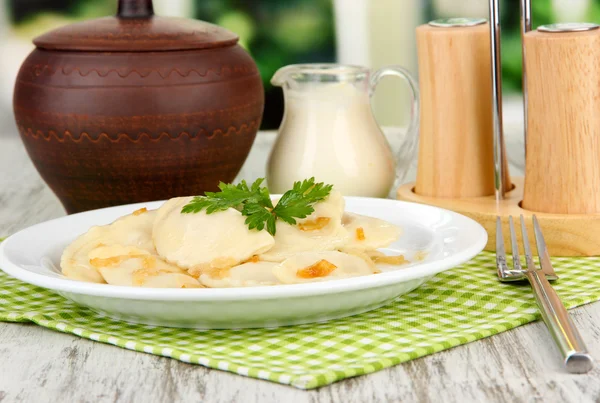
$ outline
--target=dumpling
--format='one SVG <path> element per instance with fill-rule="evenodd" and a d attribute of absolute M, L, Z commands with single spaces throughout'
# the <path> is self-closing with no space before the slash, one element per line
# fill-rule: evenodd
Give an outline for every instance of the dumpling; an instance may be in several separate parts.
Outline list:
<path fill-rule="evenodd" d="M 280 282 L 287 284 L 302 283 L 345 278 L 372 274 L 376 272 L 371 264 L 361 257 L 336 251 L 323 251 L 321 252 L 309 252 L 301 253 L 287 259 L 273 269 L 274 274 Z"/>
<path fill-rule="evenodd" d="M 208 214 L 204 211 L 198 213 L 182 214 L 181 210 L 192 198 L 187 197 L 171 199 L 160 208 L 152 231 L 155 246 L 158 254 L 169 262 L 190 270 L 191 275 L 200 275 L 202 271 L 218 268 L 230 268 L 251 257 L 269 250 L 274 245 L 274 238 L 266 231 L 249 230 L 241 213 L 234 209 Z"/>
<path fill-rule="evenodd" d="M 153 253 L 155 249 L 152 238 L 152 230 L 155 218 L 157 217 L 157 210 L 152 210 L 148 211 L 146 208 L 142 208 L 129 215 L 118 219 L 109 226 L 111 240 L 115 244 L 128 245 L 137 247 Z"/>
<path fill-rule="evenodd" d="M 90 265 L 89 254 L 92 250 L 100 246 L 115 245 L 133 246 L 154 253 L 154 248 L 152 238 L 152 229 L 154 220 L 156 216 L 156 211 L 148 211 L 144 208 L 123 217 L 108 225 L 92 227 L 89 231 L 78 238 L 65 249 L 61 257 L 61 268 L 64 275 L 69 278 L 77 280 L 98 283 L 106 283 L 98 270 Z"/>
<path fill-rule="evenodd" d="M 106 283 L 101 275 L 89 262 L 89 252 L 94 249 L 103 245 L 107 231 L 106 227 L 92 227 L 89 231 L 78 238 L 67 247 L 63 252 L 60 264 L 62 272 L 67 278 L 82 281 L 97 283 Z"/>
<path fill-rule="evenodd" d="M 401 234 L 401 229 L 397 226 L 383 220 L 371 217 L 350 213 L 345 213 L 342 220 L 342 224 L 347 231 L 348 237 L 344 245 L 345 248 L 364 250 L 371 250 L 388 246 L 397 240 Z"/>
<path fill-rule="evenodd" d="M 188 275 L 181 269 L 167 263 L 145 250 L 132 246 L 112 245 L 110 246 L 101 246 L 92 250 L 89 254 L 90 265 L 98 270 L 108 284 L 126 286 L 164 288 L 198 288 L 203 286 L 196 279 Z"/>
<path fill-rule="evenodd" d="M 343 245 L 348 234 L 342 225 L 342 216 L 344 212 L 345 203 L 342 194 L 333 190 L 326 199 L 314 205 L 314 212 L 304 219 L 298 220 L 296 225 L 291 225 L 280 220 L 276 224 L 275 245 L 259 257 L 263 260 L 280 262 L 300 252 L 311 251 L 326 251 L 333 250 Z"/>
<path fill-rule="evenodd" d="M 217 270 L 210 273 L 202 273 L 199 279 L 202 284 L 208 287 L 241 287 L 256 286 L 275 285 L 280 283 L 273 273 L 273 269 L 280 263 L 261 261 L 251 261 L 228 269 Z"/>

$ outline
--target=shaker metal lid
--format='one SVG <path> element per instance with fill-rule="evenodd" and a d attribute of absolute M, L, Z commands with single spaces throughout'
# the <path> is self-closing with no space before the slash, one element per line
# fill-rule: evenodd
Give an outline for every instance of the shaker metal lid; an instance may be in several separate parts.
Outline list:
<path fill-rule="evenodd" d="M 594 30 L 600 27 L 598 24 L 590 23 L 557 23 L 553 24 L 543 25 L 538 27 L 538 31 L 543 32 L 554 33 L 577 32 L 587 31 Z"/>
<path fill-rule="evenodd" d="M 487 23 L 487 20 L 483 18 L 465 18 L 459 17 L 461 18 L 446 18 L 434 20 L 429 22 L 429 26 L 440 27 L 468 27 L 475 26 Z"/>
<path fill-rule="evenodd" d="M 114 17 L 106 17 L 69 25 L 53 30 L 34 39 L 36 47 L 53 50 L 90 51 L 123 51 L 132 52 L 185 50 L 215 48 L 237 44 L 238 36 L 232 32 L 216 25 L 201 21 L 183 18 L 161 17 L 153 15 L 152 0 L 120 0 L 118 14 Z"/>

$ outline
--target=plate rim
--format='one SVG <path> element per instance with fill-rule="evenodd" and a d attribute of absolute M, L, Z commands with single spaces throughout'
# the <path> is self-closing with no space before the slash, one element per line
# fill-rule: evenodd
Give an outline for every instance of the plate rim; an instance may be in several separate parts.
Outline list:
<path fill-rule="evenodd" d="M 469 217 L 452 211 L 434 206 L 391 199 L 382 199 L 365 197 L 345 196 L 345 199 L 361 201 L 416 206 L 434 211 L 440 211 L 463 220 L 475 231 L 479 232 L 476 236 L 476 241 L 460 252 L 442 259 L 423 263 L 403 269 L 371 275 L 319 282 L 270 286 L 184 289 L 146 288 L 92 283 L 54 277 L 29 271 L 12 262 L 7 256 L 5 251 L 21 232 L 67 218 L 120 208 L 145 206 L 165 201 L 144 202 L 110 207 L 55 218 L 27 227 L 8 237 L 0 245 L 0 269 L 9 275 L 21 281 L 53 291 L 108 298 L 118 298 L 132 300 L 177 301 L 221 301 L 264 300 L 305 297 L 329 294 L 336 294 L 382 287 L 435 275 L 468 261 L 480 253 L 484 248 L 488 239 L 487 231 L 481 225 Z"/>

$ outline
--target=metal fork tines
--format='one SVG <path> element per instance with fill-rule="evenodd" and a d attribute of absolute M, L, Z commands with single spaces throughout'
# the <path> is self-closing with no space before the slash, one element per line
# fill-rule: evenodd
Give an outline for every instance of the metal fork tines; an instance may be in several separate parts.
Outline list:
<path fill-rule="evenodd" d="M 498 274 L 501 281 L 505 282 L 527 280 L 520 261 L 518 243 L 512 217 L 509 217 L 509 225 L 511 237 L 511 245 L 514 270 L 509 270 L 505 260 L 503 266 L 498 268 Z M 533 221 L 535 239 L 541 265 L 541 269 L 549 281 L 554 281 L 558 279 L 550 260 L 549 253 L 537 218 L 534 214 Z M 497 217 L 496 234 L 496 240 L 497 262 L 500 256 L 506 256 L 504 244 L 500 217 Z M 526 257 L 531 255 L 527 233 L 522 231 L 523 240 Z"/>
<path fill-rule="evenodd" d="M 521 280 L 528 280 L 532 288 L 543 319 L 564 358 L 567 370 L 572 373 L 586 373 L 593 367 L 593 360 L 589 354 L 580 335 L 561 301 L 548 280 L 558 279 L 551 264 L 548 251 L 537 218 L 533 215 L 534 230 L 540 263 L 541 271 L 536 265 L 532 255 L 524 219 L 521 214 L 520 219 L 523 244 L 525 254 L 526 270 L 522 267 L 519 254 L 519 248 L 512 216 L 509 217 L 509 224 L 513 262 L 513 269 L 509 269 L 507 262 L 502 231 L 501 217 L 497 217 L 496 240 L 496 259 L 499 279 L 503 282 L 511 282 Z"/>

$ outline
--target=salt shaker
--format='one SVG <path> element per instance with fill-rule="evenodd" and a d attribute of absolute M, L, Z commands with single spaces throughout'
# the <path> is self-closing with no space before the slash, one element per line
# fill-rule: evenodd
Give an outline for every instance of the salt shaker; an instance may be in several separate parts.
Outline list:
<path fill-rule="evenodd" d="M 492 196 L 495 192 L 493 126 L 493 103 L 491 68 L 490 26 L 485 19 L 459 18 L 449 18 L 430 22 L 417 28 L 417 43 L 419 66 L 421 105 L 419 158 L 415 193 L 422 196 L 442 198 L 458 198 Z M 508 169 L 504 160 L 506 174 Z M 511 182 L 505 177 L 505 183 Z"/>

